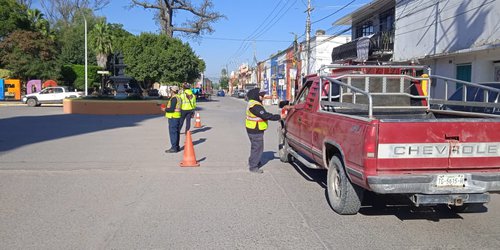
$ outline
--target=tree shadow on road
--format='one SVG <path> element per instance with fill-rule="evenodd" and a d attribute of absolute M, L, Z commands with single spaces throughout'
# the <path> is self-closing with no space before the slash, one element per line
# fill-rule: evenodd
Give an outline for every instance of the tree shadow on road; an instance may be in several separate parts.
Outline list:
<path fill-rule="evenodd" d="M 28 145 L 73 136 L 125 127 L 132 127 L 136 126 L 144 120 L 158 118 L 158 115 L 89 115 L 67 114 L 59 115 L 24 116 L 0 119 L 0 152 L 4 152 Z"/>

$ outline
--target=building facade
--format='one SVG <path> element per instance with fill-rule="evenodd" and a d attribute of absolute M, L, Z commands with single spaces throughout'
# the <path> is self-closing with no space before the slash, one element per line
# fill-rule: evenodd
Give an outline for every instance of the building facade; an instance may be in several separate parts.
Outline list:
<path fill-rule="evenodd" d="M 338 62 L 365 63 L 374 62 L 381 63 L 406 64 L 411 63 L 430 66 L 433 74 L 475 83 L 500 81 L 500 32 L 498 32 L 498 23 L 500 23 L 500 1 L 440 0 L 423 1 L 413 0 L 375 0 L 351 13 L 336 21 L 333 25 L 351 25 L 353 42 L 338 47 L 332 51 L 332 60 Z M 443 97 L 445 91 L 433 84 L 433 92 L 436 97 Z M 451 87 L 449 93 L 453 92 L 458 85 Z"/>
<path fill-rule="evenodd" d="M 257 80 L 263 90 L 267 91 L 268 97 L 272 99 L 271 103 L 277 104 L 279 100 L 294 100 L 295 95 L 302 85 L 302 78 L 308 74 L 312 74 L 316 73 L 322 65 L 328 64 L 332 64 L 331 55 L 331 50 L 335 47 L 350 41 L 350 36 L 343 35 L 339 36 L 325 35 L 323 31 L 318 31 L 315 36 L 310 39 L 310 44 L 311 52 L 309 55 L 309 64 L 306 63 L 307 57 L 305 41 L 293 45 L 263 61 L 258 62 L 256 69 L 257 73 Z"/>

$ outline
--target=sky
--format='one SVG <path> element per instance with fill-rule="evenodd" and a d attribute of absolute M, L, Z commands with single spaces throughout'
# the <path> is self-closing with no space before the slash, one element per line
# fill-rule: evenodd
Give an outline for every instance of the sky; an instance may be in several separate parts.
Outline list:
<path fill-rule="evenodd" d="M 263 61 L 279 51 L 283 51 L 291 45 L 296 34 L 301 42 L 305 40 L 305 27 L 307 15 L 307 0 L 213 0 L 213 10 L 227 17 L 211 25 L 215 31 L 211 34 L 202 35 L 200 39 L 194 40 L 184 37 L 178 33 L 174 33 L 174 37 L 180 38 L 184 43 L 189 43 L 197 55 L 205 61 L 206 65 L 205 77 L 217 82 L 223 68 L 227 68 L 229 72 L 236 70 L 243 63 L 253 64 L 254 56 L 259 61 Z M 143 32 L 159 33 L 159 26 L 154 19 L 154 10 L 137 7 L 130 8 L 130 0 L 111 0 L 110 4 L 95 14 L 107 17 L 108 23 L 120 23 L 128 31 L 137 35 Z M 325 30 L 327 34 L 335 34 L 344 28 L 332 26 L 333 22 L 369 2 L 371 0 L 311 0 L 311 5 L 314 9 L 311 13 L 311 37 L 317 29 Z M 174 25 L 183 23 L 187 16 L 184 11 L 174 14 Z M 203 0 L 190 0 L 195 6 Z M 35 0 L 32 7 L 38 8 L 39 4 Z"/>

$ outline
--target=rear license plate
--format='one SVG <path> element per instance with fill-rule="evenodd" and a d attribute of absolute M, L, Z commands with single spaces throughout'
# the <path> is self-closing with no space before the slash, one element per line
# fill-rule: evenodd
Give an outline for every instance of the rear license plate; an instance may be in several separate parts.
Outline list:
<path fill-rule="evenodd" d="M 464 187 L 465 183 L 465 175 L 463 174 L 443 174 L 437 176 L 436 185 L 438 187 Z"/>

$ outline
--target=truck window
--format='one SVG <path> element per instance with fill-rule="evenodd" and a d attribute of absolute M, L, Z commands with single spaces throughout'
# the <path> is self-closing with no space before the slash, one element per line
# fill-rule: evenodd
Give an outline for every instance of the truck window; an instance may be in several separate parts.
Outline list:
<path fill-rule="evenodd" d="M 55 93 L 63 93 L 63 89 L 61 88 L 55 88 L 54 91 L 55 89 Z"/>

